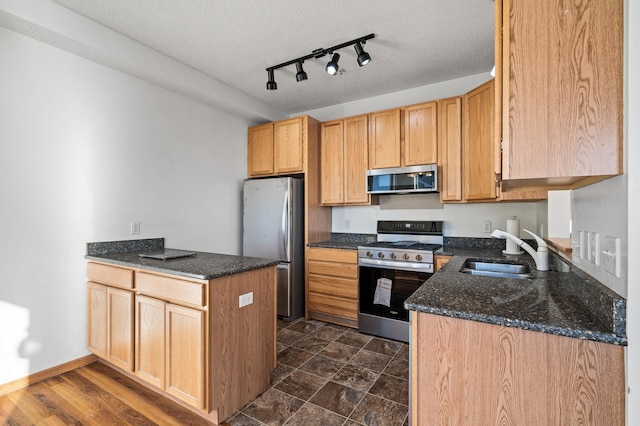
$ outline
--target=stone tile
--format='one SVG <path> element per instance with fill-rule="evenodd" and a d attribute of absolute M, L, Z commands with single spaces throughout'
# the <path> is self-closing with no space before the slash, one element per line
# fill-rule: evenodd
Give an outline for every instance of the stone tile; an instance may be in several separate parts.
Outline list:
<path fill-rule="evenodd" d="M 235 416 L 226 422 L 231 426 L 262 426 L 262 423 L 243 414 L 240 413 Z"/>
<path fill-rule="evenodd" d="M 279 363 L 278 362 L 276 367 L 271 373 L 270 377 L 270 381 L 271 387 L 278 383 L 287 376 L 295 370 L 295 369 L 289 366 Z"/>
<path fill-rule="evenodd" d="M 365 394 L 364 392 L 344 386 L 340 384 L 330 381 L 311 398 L 309 402 L 346 417 L 350 414 Z"/>
<path fill-rule="evenodd" d="M 276 344 L 277 353 L 279 353 L 281 352 L 289 346 L 282 343 L 278 342 Z"/>
<path fill-rule="evenodd" d="M 286 345 L 291 345 L 305 336 L 304 334 L 288 329 L 284 329 L 277 332 L 277 342 Z"/>
<path fill-rule="evenodd" d="M 362 400 L 350 416 L 350 419 L 365 425 L 402 425 L 406 419 L 408 411 L 408 407 L 370 394 L 367 394 Z"/>
<path fill-rule="evenodd" d="M 322 327 L 311 333 L 311 336 L 331 342 L 335 340 L 343 334 L 344 334 L 345 330 L 342 330 L 328 325 Z"/>
<path fill-rule="evenodd" d="M 317 353 L 330 343 L 329 341 L 321 339 L 307 335 L 307 336 L 299 340 L 292 345 L 298 348 L 311 352 Z"/>
<path fill-rule="evenodd" d="M 299 409 L 304 405 L 304 401 L 282 392 L 274 389 L 269 389 L 252 403 L 242 410 L 242 413 L 246 415 L 269 425 L 282 425 Z"/>
<path fill-rule="evenodd" d="M 404 380 L 384 374 L 382 374 L 368 392 L 371 394 L 376 395 L 395 402 L 408 406 L 409 400 L 409 386 L 408 381 Z"/>
<path fill-rule="evenodd" d="M 289 347 L 279 353 L 277 358 L 277 362 L 296 368 L 302 365 L 314 355 L 313 353 L 306 351 L 293 347 Z"/>
<path fill-rule="evenodd" d="M 353 346 L 358 348 L 362 348 L 372 340 L 372 337 L 357 333 L 358 332 L 346 332 L 336 340 L 336 342 Z"/>
<path fill-rule="evenodd" d="M 385 369 L 383 373 L 400 378 L 405 380 L 409 380 L 409 364 L 408 360 L 403 359 L 399 359 L 396 357 L 394 357 L 389 364 Z"/>
<path fill-rule="evenodd" d="M 359 352 L 359 349 L 355 347 L 335 342 L 333 342 L 323 348 L 318 354 L 329 357 L 342 362 L 348 362 L 355 354 Z"/>
<path fill-rule="evenodd" d="M 403 360 L 409 361 L 409 348 L 408 344 L 403 344 L 402 348 L 399 349 L 395 356 L 395 358 L 400 359 L 405 359 Z"/>
<path fill-rule="evenodd" d="M 368 350 L 390 356 L 394 356 L 403 345 L 401 342 L 392 341 L 378 338 L 374 338 L 363 348 Z"/>
<path fill-rule="evenodd" d="M 293 324 L 286 329 L 291 330 L 301 333 L 305 334 L 309 334 L 323 326 L 322 323 L 304 320 L 305 321 L 299 321 Z"/>
<path fill-rule="evenodd" d="M 329 327 L 344 331 L 350 330 L 354 330 L 352 328 L 337 324 L 331 323 L 327 323 L 326 326 Z"/>
<path fill-rule="evenodd" d="M 298 410 L 292 418 L 287 422 L 287 426 L 339 426 L 343 425 L 345 418 L 337 414 L 324 409 L 313 404 L 308 403 Z"/>
<path fill-rule="evenodd" d="M 354 421 L 350 419 L 348 419 L 344 424 L 343 426 L 362 426 L 362 424 Z"/>
<path fill-rule="evenodd" d="M 316 355 L 305 363 L 298 369 L 329 379 L 331 378 L 344 366 L 344 362 L 339 361 L 331 358 L 319 355 Z"/>
<path fill-rule="evenodd" d="M 278 319 L 277 322 L 277 330 L 283 329 L 287 327 L 292 323 L 288 322 Z"/>
<path fill-rule="evenodd" d="M 366 350 L 361 350 L 351 359 L 349 363 L 355 365 L 367 368 L 378 372 L 382 372 L 393 357 Z"/>
<path fill-rule="evenodd" d="M 322 387 L 326 384 L 328 380 L 299 370 L 296 370 L 281 381 L 275 388 L 288 394 L 306 401 L 318 391 Z"/>
<path fill-rule="evenodd" d="M 331 380 L 337 383 L 362 391 L 368 391 L 381 374 L 362 367 L 347 364 L 335 374 Z"/>

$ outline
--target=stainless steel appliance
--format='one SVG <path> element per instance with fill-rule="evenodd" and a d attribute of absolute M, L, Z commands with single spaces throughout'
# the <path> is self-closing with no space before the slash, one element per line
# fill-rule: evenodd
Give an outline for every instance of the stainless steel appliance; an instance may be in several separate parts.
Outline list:
<path fill-rule="evenodd" d="M 443 247 L 442 221 L 379 221 L 377 227 L 378 241 L 358 247 L 359 269 L 359 328 L 361 332 L 406 342 L 409 342 L 409 313 L 403 306 L 406 299 L 434 273 L 433 253 Z"/>
<path fill-rule="evenodd" d="M 281 262 L 277 267 L 277 315 L 288 321 L 304 315 L 304 201 L 303 180 L 289 177 L 279 177 L 264 179 L 248 179 L 244 181 L 243 228 L 243 256 L 277 259 Z"/>
<path fill-rule="evenodd" d="M 396 168 L 390 168 L 367 170 L 367 192 L 371 194 L 416 193 L 433 192 L 438 192 L 437 173 L 437 164 L 432 164 L 428 165 L 414 166 Z"/>

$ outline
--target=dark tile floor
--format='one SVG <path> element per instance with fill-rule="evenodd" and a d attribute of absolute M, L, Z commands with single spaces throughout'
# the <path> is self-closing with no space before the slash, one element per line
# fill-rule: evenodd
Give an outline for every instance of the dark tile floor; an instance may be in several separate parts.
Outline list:
<path fill-rule="evenodd" d="M 278 349 L 277 368 L 273 371 L 271 387 L 255 400 L 246 406 L 227 423 L 233 426 L 276 425 L 332 426 L 381 425 L 408 425 L 408 386 L 409 352 L 407 344 L 358 333 L 357 330 L 313 320 L 300 319 L 290 323 L 278 321 Z"/>

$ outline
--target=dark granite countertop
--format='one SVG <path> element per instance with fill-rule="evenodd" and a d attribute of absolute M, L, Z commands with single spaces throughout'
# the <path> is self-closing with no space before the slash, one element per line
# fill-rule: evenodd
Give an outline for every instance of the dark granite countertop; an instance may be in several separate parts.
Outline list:
<path fill-rule="evenodd" d="M 554 253 L 550 253 L 551 271 L 536 271 L 533 259 L 527 254 L 516 256 L 504 256 L 498 248 L 468 248 L 450 247 L 445 244 L 442 254 L 453 255 L 452 259 L 405 301 L 405 308 L 410 310 L 482 322 L 619 345 L 626 345 L 626 300 L 587 274 L 562 261 Z M 461 273 L 460 269 L 467 258 L 494 260 L 510 260 L 527 263 L 533 271 L 533 279 L 511 279 L 477 276 Z"/>
<path fill-rule="evenodd" d="M 160 260 L 139 257 L 139 254 L 155 254 L 165 252 L 164 239 L 159 239 L 121 241 L 113 242 L 88 243 L 85 259 L 133 268 L 165 273 L 186 277 L 205 280 L 231 275 L 278 264 L 278 260 L 231 255 L 192 251 L 184 251 L 195 255 L 176 259 Z M 171 251 L 178 251 L 176 248 Z"/>
<path fill-rule="evenodd" d="M 344 233 L 332 233 L 330 240 L 311 243 L 308 244 L 309 247 L 328 248 L 336 249 L 357 250 L 358 246 L 371 242 L 376 241 L 378 235 L 374 234 L 366 234 Z"/>

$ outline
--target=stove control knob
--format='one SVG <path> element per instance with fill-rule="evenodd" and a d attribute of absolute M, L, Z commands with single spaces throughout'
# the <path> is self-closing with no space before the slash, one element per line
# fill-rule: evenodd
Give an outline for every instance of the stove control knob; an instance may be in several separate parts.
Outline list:
<path fill-rule="evenodd" d="M 402 258 L 405 260 L 409 260 L 410 256 L 409 255 L 405 253 L 406 254 L 403 254 Z"/>
<path fill-rule="evenodd" d="M 378 252 L 378 257 L 380 258 L 384 258 L 384 253 L 382 252 Z"/>
<path fill-rule="evenodd" d="M 422 257 L 420 254 L 417 254 L 415 257 L 416 260 L 418 261 L 422 261 L 423 258 Z"/>
<path fill-rule="evenodd" d="M 396 259 L 396 257 L 397 257 L 395 253 L 391 253 L 390 256 L 391 259 Z"/>
<path fill-rule="evenodd" d="M 371 257 L 373 256 L 373 252 L 371 251 L 367 251 L 366 254 L 367 257 Z"/>

